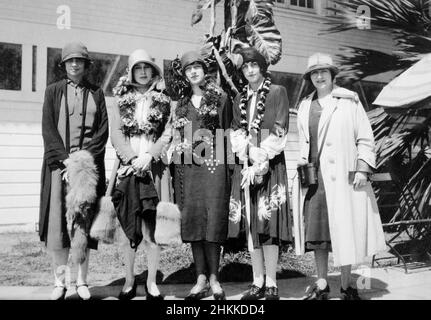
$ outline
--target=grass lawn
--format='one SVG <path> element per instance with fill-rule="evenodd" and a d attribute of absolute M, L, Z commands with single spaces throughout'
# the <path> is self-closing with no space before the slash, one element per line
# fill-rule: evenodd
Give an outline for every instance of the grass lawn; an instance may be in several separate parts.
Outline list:
<path fill-rule="evenodd" d="M 42 242 L 40 242 L 37 233 L 1 233 L 0 238 L 0 286 L 50 286 L 54 283 L 51 271 L 51 262 Z M 100 243 L 98 251 L 91 251 L 90 264 L 90 270 L 88 280 L 91 285 L 121 285 L 124 280 L 124 265 L 120 247 L 116 244 L 108 245 Z M 158 282 L 163 283 L 193 283 L 195 278 L 190 245 L 183 244 L 180 248 L 162 248 Z M 235 253 L 227 253 L 222 256 L 220 276 L 222 282 L 250 282 L 252 275 L 250 258 L 247 252 L 242 251 Z M 313 254 L 309 253 L 301 257 L 296 257 L 291 247 L 280 251 L 278 275 L 279 279 L 294 277 L 309 276 L 315 274 Z M 146 278 L 146 258 L 143 250 L 139 249 L 137 254 L 135 270 L 140 282 Z M 335 271 L 330 260 L 330 272 Z"/>

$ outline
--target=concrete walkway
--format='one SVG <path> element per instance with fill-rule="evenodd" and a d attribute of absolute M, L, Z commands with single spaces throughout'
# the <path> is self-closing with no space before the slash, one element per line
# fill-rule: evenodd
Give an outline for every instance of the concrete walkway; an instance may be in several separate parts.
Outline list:
<path fill-rule="evenodd" d="M 431 267 L 422 268 L 414 271 L 410 271 L 407 275 L 402 269 L 390 267 L 386 268 L 371 269 L 365 268 L 354 271 L 354 279 L 358 286 L 361 297 L 366 300 L 431 300 Z M 53 287 L 0 287 L 0 300 L 48 300 Z M 313 283 L 316 279 L 309 277 L 302 278 L 284 279 L 278 281 L 280 295 L 282 300 L 301 300 L 304 296 L 305 288 Z M 182 300 L 188 293 L 192 285 L 188 284 L 176 285 L 160 285 L 161 292 L 166 296 L 165 300 Z M 116 300 L 122 286 L 93 286 L 90 290 L 94 299 Z M 248 287 L 249 283 L 224 283 L 223 287 L 226 293 L 228 300 L 239 300 L 242 294 Z M 331 274 L 329 278 L 329 283 L 331 290 L 330 298 L 335 300 L 340 299 L 339 290 L 340 292 L 339 274 Z M 135 299 L 141 300 L 145 299 L 144 285 L 139 285 L 138 290 L 138 295 Z M 66 299 L 77 299 L 74 287 L 71 287 L 68 291 Z M 205 299 L 211 300 L 212 296 Z"/>

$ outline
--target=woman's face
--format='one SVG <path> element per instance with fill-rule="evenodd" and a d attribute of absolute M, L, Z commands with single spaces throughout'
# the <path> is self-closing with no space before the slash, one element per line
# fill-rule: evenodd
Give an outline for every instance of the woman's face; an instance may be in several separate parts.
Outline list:
<path fill-rule="evenodd" d="M 135 82 L 141 85 L 149 85 L 153 77 L 153 70 L 152 66 L 143 62 L 141 62 L 136 64 L 133 68 L 133 78 Z"/>
<path fill-rule="evenodd" d="M 314 86 L 318 91 L 327 90 L 331 90 L 333 85 L 333 82 L 332 75 L 329 69 L 320 69 L 312 72 L 311 73 L 310 78 Z"/>
<path fill-rule="evenodd" d="M 193 85 L 199 85 L 203 83 L 205 77 L 205 73 L 203 67 L 200 63 L 196 62 L 186 67 L 185 72 L 186 77 L 190 84 Z"/>
<path fill-rule="evenodd" d="M 254 61 L 244 63 L 241 68 L 242 72 L 249 84 L 258 84 L 263 80 L 263 76 L 260 67 L 258 63 Z"/>
<path fill-rule="evenodd" d="M 68 77 L 72 79 L 80 79 L 84 76 L 85 72 L 85 66 L 86 60 L 82 58 L 73 58 L 66 61 L 65 62 L 65 67 Z"/>

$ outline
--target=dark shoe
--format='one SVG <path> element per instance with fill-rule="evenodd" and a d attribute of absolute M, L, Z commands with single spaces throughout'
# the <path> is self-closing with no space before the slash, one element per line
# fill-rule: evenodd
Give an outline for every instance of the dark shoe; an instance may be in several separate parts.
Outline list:
<path fill-rule="evenodd" d="M 278 292 L 278 288 L 276 287 L 266 287 L 265 290 L 265 299 L 268 300 L 279 300 L 280 298 Z"/>
<path fill-rule="evenodd" d="M 324 290 L 322 290 L 315 284 L 311 289 L 311 290 L 308 294 L 304 300 L 328 300 L 329 293 L 330 291 L 329 285 L 328 284 Z"/>
<path fill-rule="evenodd" d="M 136 297 L 137 287 L 137 280 L 135 279 L 133 284 L 132 289 L 126 292 L 121 291 L 118 297 L 120 301 L 121 300 L 130 300 Z"/>
<path fill-rule="evenodd" d="M 265 295 L 265 287 L 263 287 L 261 288 L 255 285 L 251 285 L 248 291 L 242 296 L 240 300 L 258 300 L 264 297 Z"/>
<path fill-rule="evenodd" d="M 359 297 L 357 289 L 350 287 L 348 287 L 345 291 L 342 287 L 340 290 L 340 291 L 342 295 L 342 300 L 361 300 L 361 298 Z"/>
<path fill-rule="evenodd" d="M 190 301 L 195 301 L 200 300 L 207 297 L 209 291 L 209 287 L 207 286 L 202 289 L 202 290 L 197 293 L 189 293 L 189 295 L 185 297 L 185 299 L 183 300 Z"/>
<path fill-rule="evenodd" d="M 213 294 L 214 300 L 226 300 L 226 296 L 224 291 L 222 288 L 222 291 L 217 293 L 212 292 L 214 293 Z"/>
<path fill-rule="evenodd" d="M 147 300 L 164 300 L 164 296 L 160 294 L 156 296 L 153 295 L 149 293 L 148 288 L 145 282 L 146 301 Z"/>
<path fill-rule="evenodd" d="M 77 285 L 76 288 L 76 292 L 79 298 L 79 299 L 84 300 L 89 300 L 91 299 L 91 295 L 88 289 L 88 285 L 87 284 L 83 284 L 81 285 Z"/>
<path fill-rule="evenodd" d="M 50 299 L 53 300 L 64 300 L 66 295 L 67 290 L 66 287 L 62 286 L 55 286 L 53 291 L 52 291 Z"/>

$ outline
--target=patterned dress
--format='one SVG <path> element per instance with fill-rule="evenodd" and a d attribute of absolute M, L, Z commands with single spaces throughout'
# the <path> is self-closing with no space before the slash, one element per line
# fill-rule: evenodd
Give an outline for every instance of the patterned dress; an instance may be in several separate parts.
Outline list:
<path fill-rule="evenodd" d="M 174 187 L 175 201 L 179 206 L 181 213 L 181 234 L 183 242 L 188 242 L 205 241 L 223 244 L 227 237 L 230 184 L 230 177 L 228 165 L 222 163 L 210 166 L 201 159 L 210 159 L 217 160 L 218 147 L 214 147 L 213 157 L 208 157 L 207 152 L 211 153 L 210 148 L 202 148 L 202 152 L 187 161 L 186 155 L 182 154 L 174 164 Z M 218 116 L 219 120 L 218 129 L 225 129 L 229 128 L 232 117 L 231 105 L 225 94 L 223 94 L 218 112 Z M 203 128 L 202 118 L 189 98 L 188 101 L 184 106 L 179 106 L 187 109 L 187 118 L 190 122 L 192 135 L 196 136 L 198 130 Z M 226 148 L 224 147 L 222 152 L 224 153 L 223 158 L 226 158 Z M 182 134 L 184 138 L 184 128 L 181 128 Z M 203 98 L 200 105 L 202 108 Z M 213 143 L 216 141 L 214 136 Z M 195 150 L 199 149 L 198 145 Z"/>
<path fill-rule="evenodd" d="M 271 85 L 266 101 L 263 122 L 256 138 L 258 146 L 264 142 L 265 138 L 264 133 L 269 133 L 274 139 L 278 145 L 273 147 L 279 150 L 273 154 L 269 161 L 269 171 L 263 177 L 263 182 L 258 185 L 250 185 L 250 221 L 247 220 L 245 194 L 244 189 L 241 187 L 243 164 L 239 164 L 239 159 L 237 158 L 232 179 L 232 189 L 230 202 L 229 223 L 229 232 L 228 236 L 238 247 L 238 240 L 245 247 L 250 231 L 253 248 L 259 248 L 265 245 L 280 245 L 291 241 L 292 235 L 290 229 L 291 225 L 289 213 L 288 183 L 284 152 L 284 146 L 288 129 L 289 117 L 289 104 L 285 88 L 277 85 Z M 234 101 L 232 128 L 235 133 L 241 131 L 240 94 Z M 253 119 L 250 119 L 251 99 L 249 99 L 247 109 L 247 119 L 249 124 L 256 116 L 255 111 Z"/>

